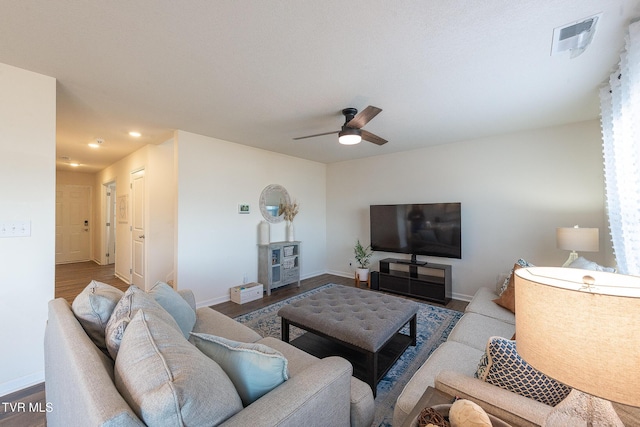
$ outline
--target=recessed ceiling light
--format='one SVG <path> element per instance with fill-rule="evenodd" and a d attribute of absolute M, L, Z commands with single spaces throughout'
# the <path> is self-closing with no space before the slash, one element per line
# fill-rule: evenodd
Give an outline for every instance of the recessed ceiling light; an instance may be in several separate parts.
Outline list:
<path fill-rule="evenodd" d="M 136 131 L 132 131 L 128 133 L 130 134 L 129 135 L 133 137 L 137 137 L 136 138 L 141 136 L 141 133 Z"/>

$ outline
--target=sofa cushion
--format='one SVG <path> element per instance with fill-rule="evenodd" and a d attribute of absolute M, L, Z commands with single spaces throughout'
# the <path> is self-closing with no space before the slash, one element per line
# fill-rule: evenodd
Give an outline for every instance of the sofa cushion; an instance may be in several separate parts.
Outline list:
<path fill-rule="evenodd" d="M 490 288 L 482 287 L 477 291 L 472 300 L 467 306 L 464 313 L 475 313 L 500 320 L 515 325 L 515 317 L 513 313 L 493 302 L 498 296 Z"/>
<path fill-rule="evenodd" d="M 149 295 L 132 284 L 124 294 L 114 309 L 112 314 L 107 324 L 105 332 L 105 340 L 108 352 L 115 361 L 120 344 L 126 328 L 131 320 L 139 309 L 144 309 L 148 314 L 153 313 L 158 317 L 177 330 L 181 332 L 180 328 L 171 315 L 165 310 Z"/>
<path fill-rule="evenodd" d="M 504 322 L 500 320 L 475 313 L 466 313 L 455 326 L 449 335 L 448 341 L 456 341 L 482 351 L 486 349 L 488 339 L 493 336 L 501 336 L 507 338 L 512 337 L 515 331 L 515 324 Z"/>
<path fill-rule="evenodd" d="M 157 282 L 148 292 L 174 319 L 180 328 L 185 338 L 189 338 L 189 335 L 193 328 L 196 322 L 196 313 L 185 299 L 169 285 L 163 282 Z"/>
<path fill-rule="evenodd" d="M 114 309 L 118 302 L 125 293 L 110 285 L 93 280 L 87 285 L 80 294 L 77 295 L 72 304 L 72 311 L 80 323 L 87 334 L 96 345 L 97 347 L 106 352 L 107 348 L 105 342 L 105 329 L 109 319 Z"/>
<path fill-rule="evenodd" d="M 154 426 L 199 425 L 216 425 L 242 410 L 242 402 L 230 380 L 219 365 L 199 351 L 185 339 L 179 329 L 169 324 L 155 313 L 140 309 L 134 315 L 125 331 L 115 363 L 115 384 L 122 395 L 136 413 L 147 425 Z"/>
<path fill-rule="evenodd" d="M 484 352 L 457 342 L 448 340 L 440 345 L 429 357 L 425 363 L 417 370 L 401 392 L 396 402 L 394 409 L 393 421 L 392 426 L 401 425 L 405 419 L 423 395 L 427 387 L 435 387 L 435 377 L 442 371 L 454 371 L 459 372 L 472 378 L 477 368 L 478 361 Z"/>
<path fill-rule="evenodd" d="M 569 393 L 571 388 L 547 376 L 534 368 L 518 355 L 516 348 L 516 341 L 512 341 L 502 337 L 491 337 L 487 343 L 486 350 L 479 363 L 475 376 L 484 381 L 507 390 L 552 406 L 558 405 Z"/>
<path fill-rule="evenodd" d="M 616 268 L 606 267 L 602 266 L 592 261 L 590 261 L 580 256 L 575 260 L 567 267 L 571 268 L 584 269 L 588 270 L 605 272 L 616 273 Z"/>
<path fill-rule="evenodd" d="M 245 406 L 247 406 L 288 379 L 287 360 L 281 353 L 263 344 L 255 343 L 243 343 L 207 334 L 192 333 L 193 341 L 198 349 L 221 366 L 233 383 Z"/>
<path fill-rule="evenodd" d="M 364 382 L 352 376 L 351 379 L 350 410 L 351 426 L 370 426 L 373 421 L 375 411 L 373 394 L 370 386 Z M 294 378 L 297 374 L 302 372 L 320 360 L 318 358 L 294 346 L 279 339 L 271 337 L 267 337 L 258 341 L 258 343 L 264 344 L 282 353 L 288 362 L 288 369 L 290 378 Z"/>

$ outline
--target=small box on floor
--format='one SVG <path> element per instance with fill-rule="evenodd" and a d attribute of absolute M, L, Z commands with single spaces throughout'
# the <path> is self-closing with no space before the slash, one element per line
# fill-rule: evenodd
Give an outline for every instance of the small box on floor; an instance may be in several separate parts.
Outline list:
<path fill-rule="evenodd" d="M 259 299 L 263 297 L 264 288 L 262 284 L 253 282 L 255 283 L 248 283 L 244 285 L 233 287 L 230 290 L 230 296 L 232 301 L 238 304 L 242 304 Z"/>

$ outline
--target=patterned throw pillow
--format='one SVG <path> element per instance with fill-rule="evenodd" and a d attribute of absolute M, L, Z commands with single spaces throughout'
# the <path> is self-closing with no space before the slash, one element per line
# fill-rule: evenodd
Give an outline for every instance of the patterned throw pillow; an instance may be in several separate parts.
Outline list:
<path fill-rule="evenodd" d="M 475 377 L 486 382 L 520 395 L 533 399 L 551 406 L 557 405 L 570 393 L 571 388 L 547 376 L 530 365 L 519 356 L 516 350 L 516 342 L 502 337 L 490 337 L 485 352 L 480 361 L 476 372 Z"/>
<path fill-rule="evenodd" d="M 140 309 L 144 309 L 147 314 L 152 313 L 164 321 L 169 325 L 182 333 L 181 329 L 172 316 L 158 303 L 154 300 L 152 296 L 133 285 L 131 285 L 114 308 L 110 318 L 105 329 L 105 340 L 107 349 L 110 356 L 115 360 L 125 331 L 130 321 Z"/>

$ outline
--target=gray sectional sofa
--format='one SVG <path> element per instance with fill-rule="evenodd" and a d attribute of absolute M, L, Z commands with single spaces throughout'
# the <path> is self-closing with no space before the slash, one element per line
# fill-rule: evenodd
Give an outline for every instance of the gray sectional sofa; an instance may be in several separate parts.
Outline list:
<path fill-rule="evenodd" d="M 393 425 L 400 427 L 429 385 L 452 396 L 469 399 L 480 405 L 486 412 L 499 418 L 514 426 L 541 426 L 553 407 L 495 386 L 474 377 L 480 360 L 483 355 L 490 337 L 499 336 L 511 339 L 515 332 L 515 315 L 492 301 L 499 297 L 492 289 L 484 287 L 479 289 L 467 307 L 464 315 L 451 332 L 447 340 L 436 349 L 407 384 L 397 400 L 394 410 Z M 615 409 L 626 426 L 640 426 L 640 409 L 614 404 Z"/>
<path fill-rule="evenodd" d="M 370 387 L 352 376 L 352 366 L 346 360 L 336 357 L 319 359 L 277 339 L 263 338 L 252 330 L 226 316 L 207 307 L 195 309 L 194 295 L 189 291 L 180 291 L 181 295 L 197 314 L 193 331 L 248 343 L 260 343 L 278 351 L 287 359 L 289 379 L 218 424 L 224 426 L 369 426 L 373 420 L 374 402 Z M 70 305 L 63 299 L 56 299 L 49 302 L 49 313 L 45 337 L 45 376 L 46 398 L 54 410 L 46 414 L 49 427 L 66 426 L 144 426 L 140 416 L 129 404 L 116 385 L 118 377 L 113 360 L 94 343 L 74 314 Z M 198 403 L 207 407 L 222 399 L 222 392 L 213 389 L 199 390 L 187 405 Z M 177 332 L 182 345 L 189 342 Z M 185 358 L 196 349 L 186 348 Z M 204 421 L 200 425 L 214 425 L 217 423 Z M 146 316 L 146 321 L 153 322 L 153 316 Z M 143 369 L 157 369 L 144 365 Z M 122 348 L 127 345 L 123 337 Z"/>

